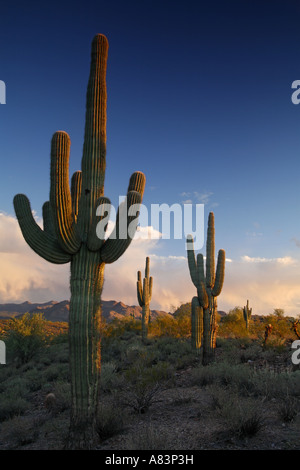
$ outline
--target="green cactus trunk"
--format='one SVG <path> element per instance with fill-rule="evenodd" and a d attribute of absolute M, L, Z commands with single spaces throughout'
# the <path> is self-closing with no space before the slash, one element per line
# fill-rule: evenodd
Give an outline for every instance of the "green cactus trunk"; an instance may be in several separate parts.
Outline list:
<path fill-rule="evenodd" d="M 202 355 L 202 349 L 203 343 L 202 339 L 203 335 L 203 309 L 200 305 L 197 297 L 193 297 L 191 307 L 191 342 L 192 348 L 198 355 Z"/>
<path fill-rule="evenodd" d="M 76 442 L 75 448 L 86 448 L 86 441 L 93 443 L 96 437 L 95 433 L 99 396 L 99 383 L 101 363 L 100 335 L 101 327 L 101 296 L 104 279 L 104 263 L 100 262 L 98 253 L 89 251 L 84 245 L 79 253 L 73 257 L 71 264 L 71 293 L 69 327 L 70 366 L 72 403 L 71 410 L 71 423 L 68 448 L 73 448 Z M 83 441 L 78 443 L 78 436 Z"/>
<path fill-rule="evenodd" d="M 86 119 L 82 163 L 82 171 L 75 172 L 71 180 L 71 192 L 69 186 L 69 162 L 70 138 L 66 132 L 60 131 L 55 133 L 51 142 L 51 161 L 50 200 L 43 205 L 44 230 L 42 230 L 33 218 L 29 201 L 25 195 L 20 194 L 15 196 L 14 201 L 15 212 L 23 235 L 29 246 L 39 255 L 50 262 L 57 264 L 71 263 L 70 287 L 71 291 L 69 322 L 70 363 L 71 383 L 71 407 L 70 430 L 66 445 L 67 449 L 89 449 L 93 447 L 97 435 L 96 426 L 99 392 L 99 383 L 101 359 L 101 297 L 103 285 L 105 264 L 113 263 L 124 253 L 132 241 L 138 218 L 138 211 L 129 217 L 128 211 L 134 204 L 134 209 L 138 208 L 142 200 L 145 184 L 145 175 L 140 172 L 133 173 L 130 178 L 125 202 L 119 206 L 114 232 L 106 239 L 104 235 L 107 225 L 106 216 L 110 202 L 104 195 L 104 183 L 106 160 L 106 63 L 109 43 L 104 35 L 96 35 L 92 44 L 91 65 L 86 104 Z M 119 229 L 126 222 L 127 236 L 119 233 Z M 103 229 L 98 232 L 98 225 L 105 221 Z"/>
<path fill-rule="evenodd" d="M 203 330 L 203 352 L 202 361 L 203 365 L 207 365 L 213 361 L 215 356 L 216 339 L 217 327 L 217 320 L 216 316 L 217 312 L 215 306 L 210 306 L 208 309 L 204 309 L 203 318 L 204 325 Z"/>
<path fill-rule="evenodd" d="M 150 315 L 150 308 L 149 304 L 144 304 L 142 307 L 142 338 L 144 342 L 148 336 L 148 331 Z"/>
<path fill-rule="evenodd" d="M 249 300 L 247 300 L 247 304 L 243 309 L 243 314 L 246 325 L 246 328 L 248 332 L 249 330 L 250 319 L 252 312 L 252 308 L 249 308 Z"/>

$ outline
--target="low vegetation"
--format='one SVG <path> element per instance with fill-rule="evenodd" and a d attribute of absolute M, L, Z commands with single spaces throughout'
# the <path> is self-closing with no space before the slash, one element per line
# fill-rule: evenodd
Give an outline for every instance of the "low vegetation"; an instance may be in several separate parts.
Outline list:
<path fill-rule="evenodd" d="M 172 318 L 150 319 L 147 340 L 142 339 L 141 322 L 132 318 L 113 321 L 103 326 L 102 352 L 101 394 L 97 426 L 99 441 L 96 449 L 134 450 L 199 449 L 299 449 L 300 425 L 300 367 L 291 363 L 291 344 L 297 337 L 293 328 L 293 320 L 284 316 L 284 312 L 278 309 L 263 317 L 252 316 L 247 330 L 242 309 L 237 307 L 224 316 L 220 316 L 215 359 L 213 363 L 203 366 L 199 357 L 191 348 L 190 327 L 190 304 L 185 304 L 176 309 Z M 47 322 L 41 315 L 26 316 L 0 322 L 0 339 L 4 340 L 7 348 L 7 365 L 0 365 L 0 449 L 62 449 L 68 432 L 70 407 L 70 386 L 67 324 Z M 264 345 L 265 327 L 271 323 L 273 329 Z"/>

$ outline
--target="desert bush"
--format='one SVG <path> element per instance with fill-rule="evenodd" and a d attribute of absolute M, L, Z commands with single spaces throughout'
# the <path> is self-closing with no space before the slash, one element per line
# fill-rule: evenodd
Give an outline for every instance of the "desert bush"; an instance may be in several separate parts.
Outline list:
<path fill-rule="evenodd" d="M 2 424 L 2 435 L 9 445 L 10 449 L 30 444 L 36 441 L 39 435 L 39 426 L 40 422 L 34 418 L 30 416 L 15 416 Z"/>
<path fill-rule="evenodd" d="M 111 437 L 120 433 L 124 430 L 126 421 L 126 416 L 124 410 L 120 409 L 116 403 L 109 404 L 105 404 L 101 403 L 98 410 L 97 421 L 97 432 L 101 441 L 108 439 Z"/>
<path fill-rule="evenodd" d="M 127 340 L 135 336 L 140 335 L 141 331 L 141 321 L 134 319 L 131 317 L 123 317 L 122 319 L 118 318 L 113 319 L 111 322 L 103 324 L 102 329 L 102 334 L 104 338 L 121 338 Z"/>
<path fill-rule="evenodd" d="M 70 382 L 58 381 L 52 384 L 51 392 L 46 394 L 44 403 L 46 408 L 52 415 L 56 415 L 70 408 L 71 400 L 71 391 Z"/>
<path fill-rule="evenodd" d="M 51 363 L 69 363 L 69 347 L 68 342 L 64 342 L 62 341 L 57 343 L 53 342 L 47 349 L 46 354 L 45 354 Z"/>
<path fill-rule="evenodd" d="M 130 435 L 126 442 L 124 449 L 127 450 L 167 450 L 172 449 L 171 442 L 172 438 L 160 429 L 150 423 L 146 425 L 138 432 Z"/>
<path fill-rule="evenodd" d="M 104 392 L 110 392 L 115 391 L 120 387 L 122 386 L 123 382 L 123 377 L 122 375 L 117 373 L 117 367 L 115 363 L 113 362 L 106 362 L 101 365 L 100 384 L 101 390 Z"/>
<path fill-rule="evenodd" d="M 240 307 L 236 307 L 229 311 L 227 315 L 223 317 L 219 325 L 218 334 L 223 337 L 230 338 L 236 338 L 245 337 L 249 334 L 246 328 L 245 321 L 243 317 L 243 309 Z"/>
<path fill-rule="evenodd" d="M 204 366 L 197 366 L 191 370 L 189 380 L 191 385 L 201 386 L 202 387 L 207 386 L 216 382 L 216 378 L 215 377 L 214 372 L 210 366 L 202 367 Z"/>
<path fill-rule="evenodd" d="M 145 363 L 145 358 L 142 357 L 137 360 L 135 364 L 124 373 L 125 383 L 119 398 L 122 404 L 130 408 L 139 413 L 145 413 L 154 402 L 159 401 L 159 395 L 166 387 L 167 383 L 170 379 L 168 367 L 166 364 L 162 363 L 149 367 Z"/>
<path fill-rule="evenodd" d="M 239 364 L 233 364 L 225 362 L 211 364 L 205 367 L 201 366 L 196 367 L 191 371 L 190 378 L 192 384 L 194 385 L 205 386 L 213 384 L 221 385 L 225 387 L 229 385 L 239 390 L 243 390 L 244 388 L 249 386 L 249 377 L 251 372 L 248 368 L 243 365 Z"/>
<path fill-rule="evenodd" d="M 260 403 L 253 399 L 241 399 L 238 394 L 234 393 L 231 387 L 223 396 L 219 393 L 217 397 L 218 412 L 229 433 L 233 434 L 240 438 L 254 437 L 265 425 L 265 420 L 263 410 Z M 215 400 L 216 402 L 216 395 Z"/>
<path fill-rule="evenodd" d="M 287 393 L 291 396 L 297 397 L 300 393 L 300 374 L 293 372 L 294 373 L 287 372 L 275 373 L 267 369 L 263 370 L 254 371 L 249 380 L 251 381 L 254 396 L 261 396 L 267 399 L 271 399 L 273 398 L 282 400 L 286 397 Z"/>
<path fill-rule="evenodd" d="M 28 313 L 19 318 L 14 318 L 9 320 L 9 328 L 7 332 L 5 342 L 6 340 L 7 353 L 20 363 L 23 364 L 30 360 L 45 346 L 47 337 L 45 329 L 46 321 L 42 314 L 36 314 L 30 315 Z"/>
<path fill-rule="evenodd" d="M 54 363 L 45 368 L 44 369 L 41 374 L 42 377 L 44 381 L 50 382 L 57 381 L 67 381 L 69 378 L 69 365 L 64 363 Z"/>
<path fill-rule="evenodd" d="M 30 403 L 26 399 L 17 396 L 13 396 L 8 393 L 4 392 L 0 394 L 0 401 L 1 405 L 0 410 L 0 422 L 1 422 L 19 415 L 23 414 L 30 409 Z"/>
<path fill-rule="evenodd" d="M 4 392 L 11 397 L 20 397 L 25 398 L 28 396 L 30 388 L 30 383 L 28 379 L 22 376 L 17 375 L 13 375 L 15 376 L 11 376 L 8 380 L 6 380 L 4 384 L 5 388 Z"/>
<path fill-rule="evenodd" d="M 283 422 L 288 423 L 293 421 L 296 417 L 299 411 L 299 398 L 297 397 L 291 396 L 289 392 L 287 391 L 286 395 L 283 400 L 282 398 L 280 401 L 277 405 L 277 412 L 279 417 Z"/>

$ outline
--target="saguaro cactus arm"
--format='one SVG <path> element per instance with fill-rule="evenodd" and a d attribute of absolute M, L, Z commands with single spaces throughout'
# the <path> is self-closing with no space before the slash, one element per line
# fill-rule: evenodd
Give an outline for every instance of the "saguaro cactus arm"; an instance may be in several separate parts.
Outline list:
<path fill-rule="evenodd" d="M 41 229 L 34 219 L 28 198 L 24 194 L 19 194 L 14 197 L 14 209 L 24 238 L 28 245 L 39 255 L 47 261 L 57 264 L 63 264 L 69 262 L 71 259 L 71 255 L 63 251 L 55 238 L 51 234 L 46 232 Z"/>
<path fill-rule="evenodd" d="M 115 227 L 109 238 L 105 242 L 101 249 L 101 257 L 102 261 L 108 264 L 115 262 L 127 249 L 132 240 L 137 227 L 139 211 L 138 211 L 133 215 L 128 215 L 128 214 L 133 206 L 139 207 L 142 200 L 141 194 L 135 191 L 131 191 L 127 193 L 127 199 L 121 203 L 118 210 Z"/>
<path fill-rule="evenodd" d="M 50 194 L 50 201 L 54 222 L 54 227 L 57 239 L 64 251 L 71 254 L 76 253 L 81 245 L 81 241 L 76 231 L 75 218 L 72 209 L 72 202 L 69 184 L 69 164 L 70 138 L 66 132 L 60 131 L 54 134 L 51 143 L 51 153 Z"/>
<path fill-rule="evenodd" d="M 218 297 L 221 292 L 223 286 L 225 274 L 225 252 L 223 249 L 219 250 L 218 257 L 216 275 L 214 285 L 212 290 L 212 294 L 215 298 L 217 295 Z"/>
<path fill-rule="evenodd" d="M 137 286 L 137 296 L 139 305 L 142 307 L 144 303 L 143 296 L 143 290 L 141 276 L 141 271 L 138 271 Z"/>
<path fill-rule="evenodd" d="M 72 206 L 72 210 L 74 217 L 76 223 L 77 219 L 79 208 L 79 203 L 81 195 L 82 179 L 82 173 L 81 171 L 77 171 L 72 175 L 71 184 L 71 190 Z"/>

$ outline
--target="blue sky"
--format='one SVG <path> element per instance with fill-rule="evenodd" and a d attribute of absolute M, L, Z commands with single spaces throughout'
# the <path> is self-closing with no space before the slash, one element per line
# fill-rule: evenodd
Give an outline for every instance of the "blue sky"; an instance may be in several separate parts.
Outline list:
<path fill-rule="evenodd" d="M 1 7 L 0 54 L 0 79 L 6 82 L 6 105 L 0 105 L 0 152 L 2 164 L 0 175 L 0 195 L 2 262 L 10 276 L 4 273 L 0 282 L 0 301 L 49 300 L 49 294 L 57 301 L 67 297 L 67 290 L 48 289 L 56 277 L 54 267 L 42 264 L 36 255 L 28 252 L 28 268 L 22 267 L 22 279 L 12 280 L 21 267 L 9 264 L 15 255 L 14 242 L 22 252 L 23 246 L 14 224 L 13 196 L 21 192 L 28 196 L 37 218 L 41 217 L 42 204 L 49 196 L 50 139 L 56 130 L 67 130 L 71 139 L 70 173 L 80 169 L 83 141 L 86 89 L 89 71 L 91 40 L 96 33 L 105 33 L 109 42 L 107 81 L 108 98 L 106 194 L 116 206 L 120 195 L 125 195 L 130 174 L 137 169 L 143 171 L 148 179 L 143 203 L 150 208 L 151 203 L 205 203 L 205 222 L 210 211 L 214 210 L 216 225 L 216 249 L 224 248 L 228 259 L 224 289 L 219 300 L 219 307 L 225 310 L 245 304 L 248 297 L 257 313 L 269 313 L 276 307 L 294 315 L 300 314 L 300 210 L 299 203 L 300 107 L 291 103 L 292 82 L 300 78 L 300 35 L 299 20 L 300 6 L 297 1 L 256 0 L 203 2 L 199 1 L 88 1 L 82 2 L 25 2 L 12 1 Z M 112 278 L 131 269 L 135 278 L 136 268 L 143 269 L 145 255 L 152 255 L 152 266 L 158 283 L 153 307 L 164 309 L 190 299 L 195 293 L 187 271 L 184 240 L 161 240 L 130 248 L 124 259 L 109 267 L 103 296 L 135 304 L 135 287 L 130 295 L 128 285 L 116 292 Z M 55 274 L 40 285 L 35 278 L 41 277 L 44 265 Z M 23 285 L 18 290 L 14 289 L 15 282 Z M 136 254 L 135 264 L 129 261 Z"/>

